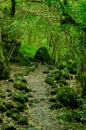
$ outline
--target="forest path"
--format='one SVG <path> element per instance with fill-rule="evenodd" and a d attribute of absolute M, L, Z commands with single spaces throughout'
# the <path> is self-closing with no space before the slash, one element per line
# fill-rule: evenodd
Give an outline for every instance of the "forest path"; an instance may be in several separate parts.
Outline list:
<path fill-rule="evenodd" d="M 10 103 L 14 103 L 12 104 L 16 105 L 16 102 L 13 100 L 11 95 L 16 93 L 23 92 L 20 90 L 18 90 L 14 88 L 14 82 L 16 78 L 16 75 L 22 74 L 24 75 L 23 76 L 23 78 L 25 78 L 29 88 L 30 88 L 31 91 L 27 93 L 31 96 L 28 96 L 27 109 L 23 109 L 25 110 L 19 112 L 19 115 L 26 117 L 28 122 L 28 126 L 20 125 L 22 124 L 17 124 L 17 121 L 15 121 L 10 117 L 6 115 L 6 112 L 4 112 L 0 113 L 0 117 L 3 117 L 3 122 L 4 123 L 0 124 L 0 130 L 3 130 L 3 126 L 15 126 L 16 128 L 16 130 L 62 130 L 62 129 L 64 126 L 62 122 L 61 122 L 57 119 L 56 118 L 54 111 L 53 111 L 49 108 L 51 104 L 49 101 L 50 97 L 50 88 L 51 88 L 47 83 L 46 85 L 45 81 L 47 74 L 43 73 L 44 71 L 48 70 L 48 66 L 46 65 L 44 65 L 38 64 L 38 66 L 35 71 L 31 72 L 31 71 L 26 75 L 23 74 L 27 72 L 28 68 L 27 66 L 23 66 L 16 64 L 10 64 L 10 80 L 0 80 L 0 94 L 5 97 L 1 100 L 7 103 L 5 104 Z M 12 109 L 7 109 L 10 110 Z M 14 108 L 15 110 L 15 107 Z M 27 127 L 29 128 L 26 128 Z M 37 128 L 39 129 L 36 129 Z"/>
<path fill-rule="evenodd" d="M 30 115 L 32 120 L 33 120 L 33 123 L 34 121 L 36 125 L 42 130 L 61 130 L 61 128 L 59 122 L 57 121 L 58 120 L 53 118 L 51 110 L 49 108 L 50 104 L 48 100 L 49 98 L 49 92 L 50 86 L 48 85 L 44 82 L 46 77 L 46 74 L 42 72 L 44 71 L 49 68 L 45 65 L 43 65 L 39 64 L 37 69 L 33 72 L 30 72 L 26 77 L 26 79 L 28 83 L 29 84 L 31 89 L 33 93 L 33 97 L 32 97 L 35 102 L 34 102 L 32 107 L 30 107 L 30 108 L 32 112 Z"/>

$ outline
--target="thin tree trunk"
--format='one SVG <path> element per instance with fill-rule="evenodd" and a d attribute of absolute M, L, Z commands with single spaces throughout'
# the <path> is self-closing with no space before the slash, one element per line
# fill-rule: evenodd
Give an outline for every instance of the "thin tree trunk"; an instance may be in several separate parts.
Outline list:
<path fill-rule="evenodd" d="M 1 26 L 0 29 L 0 79 L 5 79 L 9 78 L 10 74 L 8 65 L 5 58 L 3 54 L 2 44 L 1 33 Z"/>
<path fill-rule="evenodd" d="M 85 96 L 86 96 L 86 32 L 84 31 L 82 31 L 81 37 L 80 50 L 80 69 L 79 67 L 80 75 L 80 81 L 81 79 L 80 83 L 81 82 L 82 91 L 82 95 Z"/>

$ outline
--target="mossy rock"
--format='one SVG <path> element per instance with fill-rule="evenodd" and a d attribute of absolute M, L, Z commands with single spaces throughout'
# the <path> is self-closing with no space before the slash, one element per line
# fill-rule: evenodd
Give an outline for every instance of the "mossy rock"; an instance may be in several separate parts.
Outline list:
<path fill-rule="evenodd" d="M 47 78 L 45 80 L 46 83 L 50 85 L 55 85 L 55 81 L 53 77 L 47 76 Z"/>
<path fill-rule="evenodd" d="M 12 114 L 15 113 L 19 114 L 21 112 L 19 110 L 15 109 L 9 109 L 11 110 L 7 110 L 6 114 L 8 117 L 12 117 Z"/>
<path fill-rule="evenodd" d="M 7 116 L 12 118 L 13 120 L 18 121 L 18 120 L 20 117 L 20 112 L 16 109 L 11 109 L 7 111 L 6 114 Z"/>
<path fill-rule="evenodd" d="M 19 117 L 21 118 L 19 118 L 17 123 L 20 125 L 28 125 L 28 121 L 26 117 L 22 116 Z"/>
<path fill-rule="evenodd" d="M 68 107 L 74 109 L 78 107 L 79 105 L 79 101 L 77 99 L 79 98 L 76 92 L 73 88 L 71 88 L 68 86 L 64 86 L 59 88 L 58 87 L 57 98 L 59 101 L 59 103 L 60 101 L 62 105 L 66 107 Z"/>
<path fill-rule="evenodd" d="M 27 109 L 27 107 L 26 103 L 20 104 L 22 103 L 16 102 L 15 107 L 17 110 L 22 111 L 26 109 Z"/>
<path fill-rule="evenodd" d="M 22 93 L 14 93 L 12 96 L 13 99 L 18 102 L 23 103 L 27 102 L 28 100 L 27 95 Z"/>
<path fill-rule="evenodd" d="M 67 69 L 66 68 L 62 70 L 61 69 L 62 76 L 64 79 L 68 79 L 72 78 L 71 75 Z"/>
<path fill-rule="evenodd" d="M 22 82 L 27 83 L 26 79 L 22 76 L 24 75 L 20 73 L 16 73 L 15 76 L 15 80 L 20 80 Z"/>
<path fill-rule="evenodd" d="M 16 121 L 18 121 L 19 117 L 20 119 L 20 114 L 18 113 L 12 113 L 11 118 Z"/>
<path fill-rule="evenodd" d="M 8 110 L 9 109 L 14 108 L 14 104 L 11 102 L 9 102 L 5 101 L 4 104 Z"/>
<path fill-rule="evenodd" d="M 18 130 L 13 126 L 7 126 L 9 125 L 5 126 L 1 129 L 4 130 Z"/>
<path fill-rule="evenodd" d="M 17 81 L 14 81 L 14 87 L 19 90 L 26 90 L 24 91 L 28 92 L 28 85 L 26 83 L 19 80 L 15 80 Z"/>

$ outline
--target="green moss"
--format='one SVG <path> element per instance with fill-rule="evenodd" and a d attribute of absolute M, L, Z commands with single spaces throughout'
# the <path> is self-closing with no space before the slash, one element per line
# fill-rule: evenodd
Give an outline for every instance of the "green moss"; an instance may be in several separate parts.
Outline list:
<path fill-rule="evenodd" d="M 45 81 L 46 83 L 51 85 L 55 85 L 55 81 L 53 77 L 48 76 Z"/>
<path fill-rule="evenodd" d="M 24 111 L 22 110 L 27 109 L 27 107 L 26 103 L 20 104 L 22 103 L 17 102 L 15 105 L 15 108 L 20 111 Z"/>
<path fill-rule="evenodd" d="M 7 110 L 6 114 L 8 117 L 12 117 L 13 114 L 17 114 L 17 117 L 19 115 L 19 111 L 16 109 L 9 109 L 11 110 Z"/>
<path fill-rule="evenodd" d="M 9 109 L 14 108 L 14 104 L 11 102 L 9 102 L 5 101 L 4 104 L 8 110 Z"/>
<path fill-rule="evenodd" d="M 28 125 L 28 121 L 26 117 L 22 116 L 19 117 L 21 118 L 19 118 L 17 123 L 20 125 Z"/>
<path fill-rule="evenodd" d="M 12 96 L 13 99 L 18 102 L 23 103 L 27 102 L 28 100 L 27 95 L 22 93 L 14 93 Z"/>
<path fill-rule="evenodd" d="M 17 80 L 15 81 L 14 82 L 14 87 L 19 90 L 26 90 L 24 91 L 28 92 L 28 85 L 24 82 L 20 81 L 22 80 Z"/>
<path fill-rule="evenodd" d="M 77 108 L 79 105 L 79 101 L 77 99 L 79 98 L 77 94 L 74 89 L 69 87 L 70 86 L 64 86 L 60 88 L 59 87 L 57 94 L 57 99 L 61 102 L 63 106 L 72 108 L 73 109 Z"/>
<path fill-rule="evenodd" d="M 71 75 L 67 69 L 66 68 L 62 70 L 61 69 L 62 76 L 63 78 L 68 79 L 72 78 Z"/>

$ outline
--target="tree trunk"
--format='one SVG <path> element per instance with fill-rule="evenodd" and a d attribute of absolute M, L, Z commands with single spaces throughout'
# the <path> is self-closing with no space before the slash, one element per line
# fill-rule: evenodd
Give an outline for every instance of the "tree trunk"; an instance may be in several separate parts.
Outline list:
<path fill-rule="evenodd" d="M 3 54 L 2 44 L 1 35 L 1 26 L 0 28 L 0 81 L 1 79 L 5 79 L 9 78 L 10 74 L 9 68 L 6 60 Z"/>
<path fill-rule="evenodd" d="M 80 79 L 82 90 L 82 96 L 86 96 L 86 32 L 84 31 L 82 31 L 81 37 L 80 50 L 80 65 L 78 66 L 80 66 L 79 70 L 80 74 Z"/>

